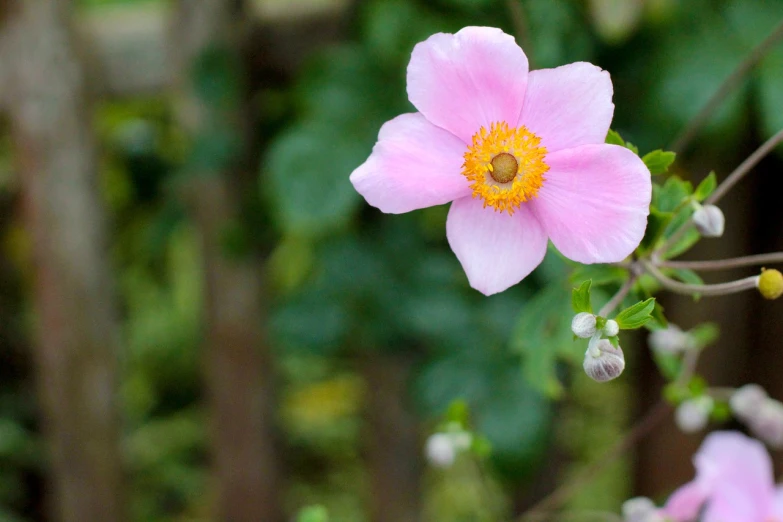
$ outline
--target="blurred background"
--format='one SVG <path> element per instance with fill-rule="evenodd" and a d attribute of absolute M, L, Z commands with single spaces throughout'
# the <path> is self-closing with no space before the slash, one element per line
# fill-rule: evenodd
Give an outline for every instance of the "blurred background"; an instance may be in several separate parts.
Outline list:
<path fill-rule="evenodd" d="M 364 204 L 347 177 L 369 154 L 382 122 L 413 109 L 405 95 L 405 70 L 412 46 L 435 32 L 454 32 L 467 25 L 494 25 L 517 37 L 535 69 L 588 60 L 611 72 L 615 89 L 615 129 L 645 152 L 669 145 L 739 63 L 783 19 L 783 0 L 335 0 L 1 0 L 0 13 L 0 521 L 291 521 L 302 507 L 321 504 L 337 522 L 490 522 L 511 520 L 606 451 L 660 396 L 662 381 L 641 336 L 623 338 L 629 368 L 619 380 L 603 386 L 588 380 L 580 369 L 584 345 L 571 339 L 570 287 L 590 276 L 607 297 L 615 284 L 606 270 L 578 271 L 553 252 L 525 283 L 489 299 L 472 290 L 444 237 L 446 206 L 390 217 Z M 719 323 L 722 337 L 704 356 L 700 370 L 716 386 L 760 382 L 777 398 L 783 397 L 783 305 L 746 294 L 700 300 L 662 297 L 668 318 L 687 329 L 707 319 Z M 720 179 L 783 124 L 783 46 L 777 46 L 720 107 L 674 166 L 679 175 L 696 182 L 714 169 Z M 701 437 L 680 435 L 669 417 L 639 444 L 565 502 L 571 512 L 618 511 L 623 500 L 638 493 L 660 498 L 693 475 L 690 458 Z M 725 201 L 726 236 L 701 243 L 687 256 L 704 259 L 783 250 L 781 154 L 769 156 Z M 471 425 L 492 447 L 488 459 L 460 458 L 446 470 L 427 464 L 423 446 L 456 399 L 468 406 Z M 747 274 L 741 269 L 714 280 Z"/>

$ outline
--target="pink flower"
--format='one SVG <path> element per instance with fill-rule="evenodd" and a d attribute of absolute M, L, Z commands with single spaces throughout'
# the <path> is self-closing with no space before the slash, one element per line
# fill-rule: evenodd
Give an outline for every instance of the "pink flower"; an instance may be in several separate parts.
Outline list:
<path fill-rule="evenodd" d="M 691 522 L 697 519 L 701 510 L 704 509 L 701 521 L 706 522 L 783 522 L 783 490 L 775 487 L 771 460 L 763 444 L 738 432 L 714 432 L 707 437 L 694 458 L 697 474 L 694 480 L 678 489 L 669 499 L 661 512 L 676 522 Z"/>
<path fill-rule="evenodd" d="M 467 27 L 455 34 L 436 34 L 414 48 L 407 72 L 408 97 L 419 112 L 400 116 L 384 124 L 370 158 L 350 175 L 354 187 L 372 205 L 387 213 L 401 213 L 453 201 L 447 219 L 447 238 L 474 288 L 488 295 L 505 290 L 527 276 L 544 258 L 548 238 L 569 259 L 585 263 L 617 262 L 628 256 L 640 243 L 645 230 L 651 195 L 650 173 L 636 154 L 622 147 L 604 143 L 613 114 L 612 85 L 608 73 L 586 62 L 529 72 L 527 58 L 512 37 L 495 28 Z"/>

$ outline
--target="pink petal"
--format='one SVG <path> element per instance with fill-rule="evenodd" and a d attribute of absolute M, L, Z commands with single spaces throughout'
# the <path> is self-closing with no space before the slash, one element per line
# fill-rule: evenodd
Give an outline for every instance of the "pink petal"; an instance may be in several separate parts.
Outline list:
<path fill-rule="evenodd" d="M 407 90 L 410 101 L 430 122 L 451 132 L 467 143 L 471 143 L 473 135 L 483 126 L 489 128 L 490 124 L 504 121 L 512 127 L 518 120 L 524 99 L 528 73 L 528 62 L 524 53 L 512 37 L 495 28 L 481 27 L 467 27 L 454 34 L 437 33 L 414 47 L 407 73 Z"/>
<path fill-rule="evenodd" d="M 738 432 L 724 432 L 713 432 L 706 438 L 694 460 L 697 471 L 697 479 L 709 491 L 728 485 L 733 489 L 746 491 L 757 503 L 771 506 L 774 496 L 774 479 L 771 459 L 764 445 L 758 441 Z"/>
<path fill-rule="evenodd" d="M 512 216 L 483 207 L 483 200 L 467 197 L 454 201 L 450 209 L 447 221 L 447 236 L 450 245 L 463 267 L 472 287 L 486 295 L 490 295 L 502 291 L 519 282 L 541 263 L 546 252 L 547 238 L 535 217 L 524 205 Z"/>
<path fill-rule="evenodd" d="M 561 253 L 570 259 L 584 263 L 603 263 L 620 261 L 633 252 L 644 236 L 651 197 L 651 184 L 650 173 L 640 158 L 628 149 L 614 145 L 599 144 L 583 146 L 548 154 L 545 161 L 551 167 L 537 196 L 529 204 L 552 241 Z"/>
<path fill-rule="evenodd" d="M 777 487 L 774 493 L 773 508 L 772 515 L 777 517 L 778 522 L 783 522 L 783 487 Z"/>
<path fill-rule="evenodd" d="M 701 507 L 707 498 L 707 492 L 699 483 L 694 481 L 681 487 L 673 493 L 662 510 L 661 512 L 676 522 L 689 522 L 695 520 Z"/>
<path fill-rule="evenodd" d="M 468 180 L 461 174 L 465 145 L 453 135 L 429 123 L 420 113 L 400 115 L 382 126 L 377 142 L 370 157 L 350 175 L 350 179 L 357 191 L 372 205 L 387 213 L 402 213 L 421 208 L 447 203 L 471 193 Z"/>
<path fill-rule="evenodd" d="M 720 484 L 714 491 L 703 515 L 702 522 L 775 522 L 767 517 L 771 512 L 770 498 L 766 497 L 760 498 L 758 493 L 746 487 L 740 482 L 726 482 Z"/>
<path fill-rule="evenodd" d="M 519 125 L 523 125 L 540 137 L 544 146 L 551 152 L 583 145 L 604 143 L 613 116 L 614 108 L 612 101 L 613 89 L 609 73 L 589 63 L 578 62 L 551 69 L 538 70 L 530 72 Z"/>

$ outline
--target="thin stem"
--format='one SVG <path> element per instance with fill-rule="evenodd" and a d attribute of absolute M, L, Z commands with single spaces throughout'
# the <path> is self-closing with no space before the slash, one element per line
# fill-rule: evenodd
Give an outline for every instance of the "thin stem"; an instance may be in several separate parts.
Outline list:
<path fill-rule="evenodd" d="M 783 128 L 770 138 L 744 161 L 727 177 L 705 201 L 706 204 L 715 204 L 739 181 L 768 154 L 773 151 L 775 147 L 783 141 Z"/>
<path fill-rule="evenodd" d="M 727 95 L 737 87 L 747 74 L 766 54 L 769 50 L 783 38 L 783 21 L 781 21 L 765 39 L 755 47 L 726 79 L 700 112 L 695 116 L 681 133 L 674 141 L 670 149 L 679 154 L 689 146 L 693 139 Z"/>
<path fill-rule="evenodd" d="M 705 204 L 714 204 L 719 200 L 757 164 L 779 144 L 783 141 L 783 128 L 763 144 L 738 166 L 734 170 L 716 189 L 705 201 Z M 686 222 L 659 247 L 656 250 L 652 257 L 654 259 L 659 255 L 666 252 L 669 248 L 682 238 L 693 225 L 691 220 Z"/>
<path fill-rule="evenodd" d="M 730 282 L 717 284 L 702 284 L 704 285 L 682 283 L 672 279 L 664 274 L 652 263 L 648 261 L 642 261 L 645 268 L 664 288 L 675 293 L 687 295 L 699 294 L 705 296 L 715 296 L 732 294 L 751 289 L 756 288 L 759 276 L 754 276 Z"/>
<path fill-rule="evenodd" d="M 776 252 L 774 253 L 769 253 L 718 260 L 688 261 L 662 261 L 658 263 L 659 268 L 686 269 L 700 271 L 722 270 L 750 266 L 754 266 L 770 264 L 783 263 L 783 252 Z"/>
<path fill-rule="evenodd" d="M 735 388 L 725 387 L 709 387 L 705 393 L 714 399 L 728 402 L 736 390 Z"/>
<path fill-rule="evenodd" d="M 616 293 L 601 309 L 598 314 L 600 317 L 605 317 L 609 314 L 616 308 L 617 308 L 630 291 L 638 278 L 638 275 L 632 274 L 625 282 Z"/>
<path fill-rule="evenodd" d="M 519 518 L 520 522 L 533 520 L 540 517 L 549 510 L 553 510 L 564 502 L 583 485 L 594 479 L 597 474 L 615 461 L 649 433 L 666 417 L 670 410 L 670 406 L 661 399 L 656 405 L 652 407 L 642 419 L 629 431 L 625 437 L 592 463 L 574 479 L 562 485 L 527 511 Z"/>

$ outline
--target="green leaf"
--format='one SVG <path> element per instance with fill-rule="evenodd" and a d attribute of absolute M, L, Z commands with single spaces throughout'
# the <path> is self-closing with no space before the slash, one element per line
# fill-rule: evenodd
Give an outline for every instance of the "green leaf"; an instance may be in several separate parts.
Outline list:
<path fill-rule="evenodd" d="M 622 138 L 618 132 L 612 129 L 609 129 L 605 142 L 608 144 L 612 144 L 616 145 L 625 146 L 625 142 Z"/>
<path fill-rule="evenodd" d="M 690 229 L 664 253 L 663 257 L 666 259 L 677 257 L 685 252 L 698 242 L 701 237 L 697 230 L 692 228 Z"/>
<path fill-rule="evenodd" d="M 655 248 L 675 215 L 671 212 L 663 212 L 654 207 L 651 207 L 647 226 L 644 237 L 639 247 L 641 252 L 648 252 Z"/>
<path fill-rule="evenodd" d="M 651 298 L 637 303 L 619 313 L 615 319 L 621 329 L 635 329 L 642 326 L 651 319 L 651 315 L 655 305 L 655 298 Z"/>
<path fill-rule="evenodd" d="M 711 171 L 709 175 L 702 180 L 697 187 L 694 193 L 694 197 L 697 201 L 701 202 L 711 195 L 717 186 L 717 181 L 716 176 L 714 171 Z"/>
<path fill-rule="evenodd" d="M 297 522 L 328 522 L 329 518 L 328 513 L 325 507 L 318 505 L 314 506 L 310 506 L 302 509 L 297 516 Z"/>
<path fill-rule="evenodd" d="M 349 173 L 368 156 L 370 148 L 353 137 L 336 133 L 329 126 L 313 125 L 300 125 L 281 135 L 270 145 L 262 178 L 266 182 L 261 186 L 270 193 L 264 195 L 272 198 L 279 227 L 292 235 L 313 236 L 335 228 L 347 222 L 360 203 L 360 199 L 349 180 Z"/>
<path fill-rule="evenodd" d="M 703 348 L 715 342 L 719 336 L 719 327 L 714 323 L 703 323 L 688 331 L 688 333 L 696 343 L 699 348 Z"/>
<path fill-rule="evenodd" d="M 580 286 L 573 289 L 572 292 L 572 306 L 576 314 L 584 312 L 592 313 L 592 308 L 590 298 L 590 290 L 592 282 L 591 279 L 583 282 Z"/>
<path fill-rule="evenodd" d="M 579 265 L 572 273 L 569 278 L 572 284 L 576 284 L 580 281 L 584 281 L 588 279 L 592 280 L 592 287 L 602 286 L 614 283 L 622 283 L 628 278 L 628 271 L 622 267 L 604 264 L 592 264 L 590 265 Z"/>
<path fill-rule="evenodd" d="M 462 399 L 455 399 L 449 406 L 446 415 L 446 419 L 448 422 L 455 423 L 464 428 L 468 428 L 469 416 L 469 408 L 466 401 Z"/>
<path fill-rule="evenodd" d="M 715 422 L 725 422 L 729 420 L 733 417 L 729 404 L 722 401 L 718 401 L 714 403 L 710 416 L 711 420 Z"/>
<path fill-rule="evenodd" d="M 662 186 L 654 185 L 653 196 L 653 206 L 664 212 L 674 212 L 680 208 L 686 199 L 690 197 L 694 191 L 691 183 L 683 180 L 678 176 L 674 175 L 667 178 L 665 183 Z"/>
<path fill-rule="evenodd" d="M 648 168 L 652 175 L 662 174 L 666 173 L 676 157 L 676 153 L 659 149 L 649 153 L 642 157 L 642 160 Z"/>

